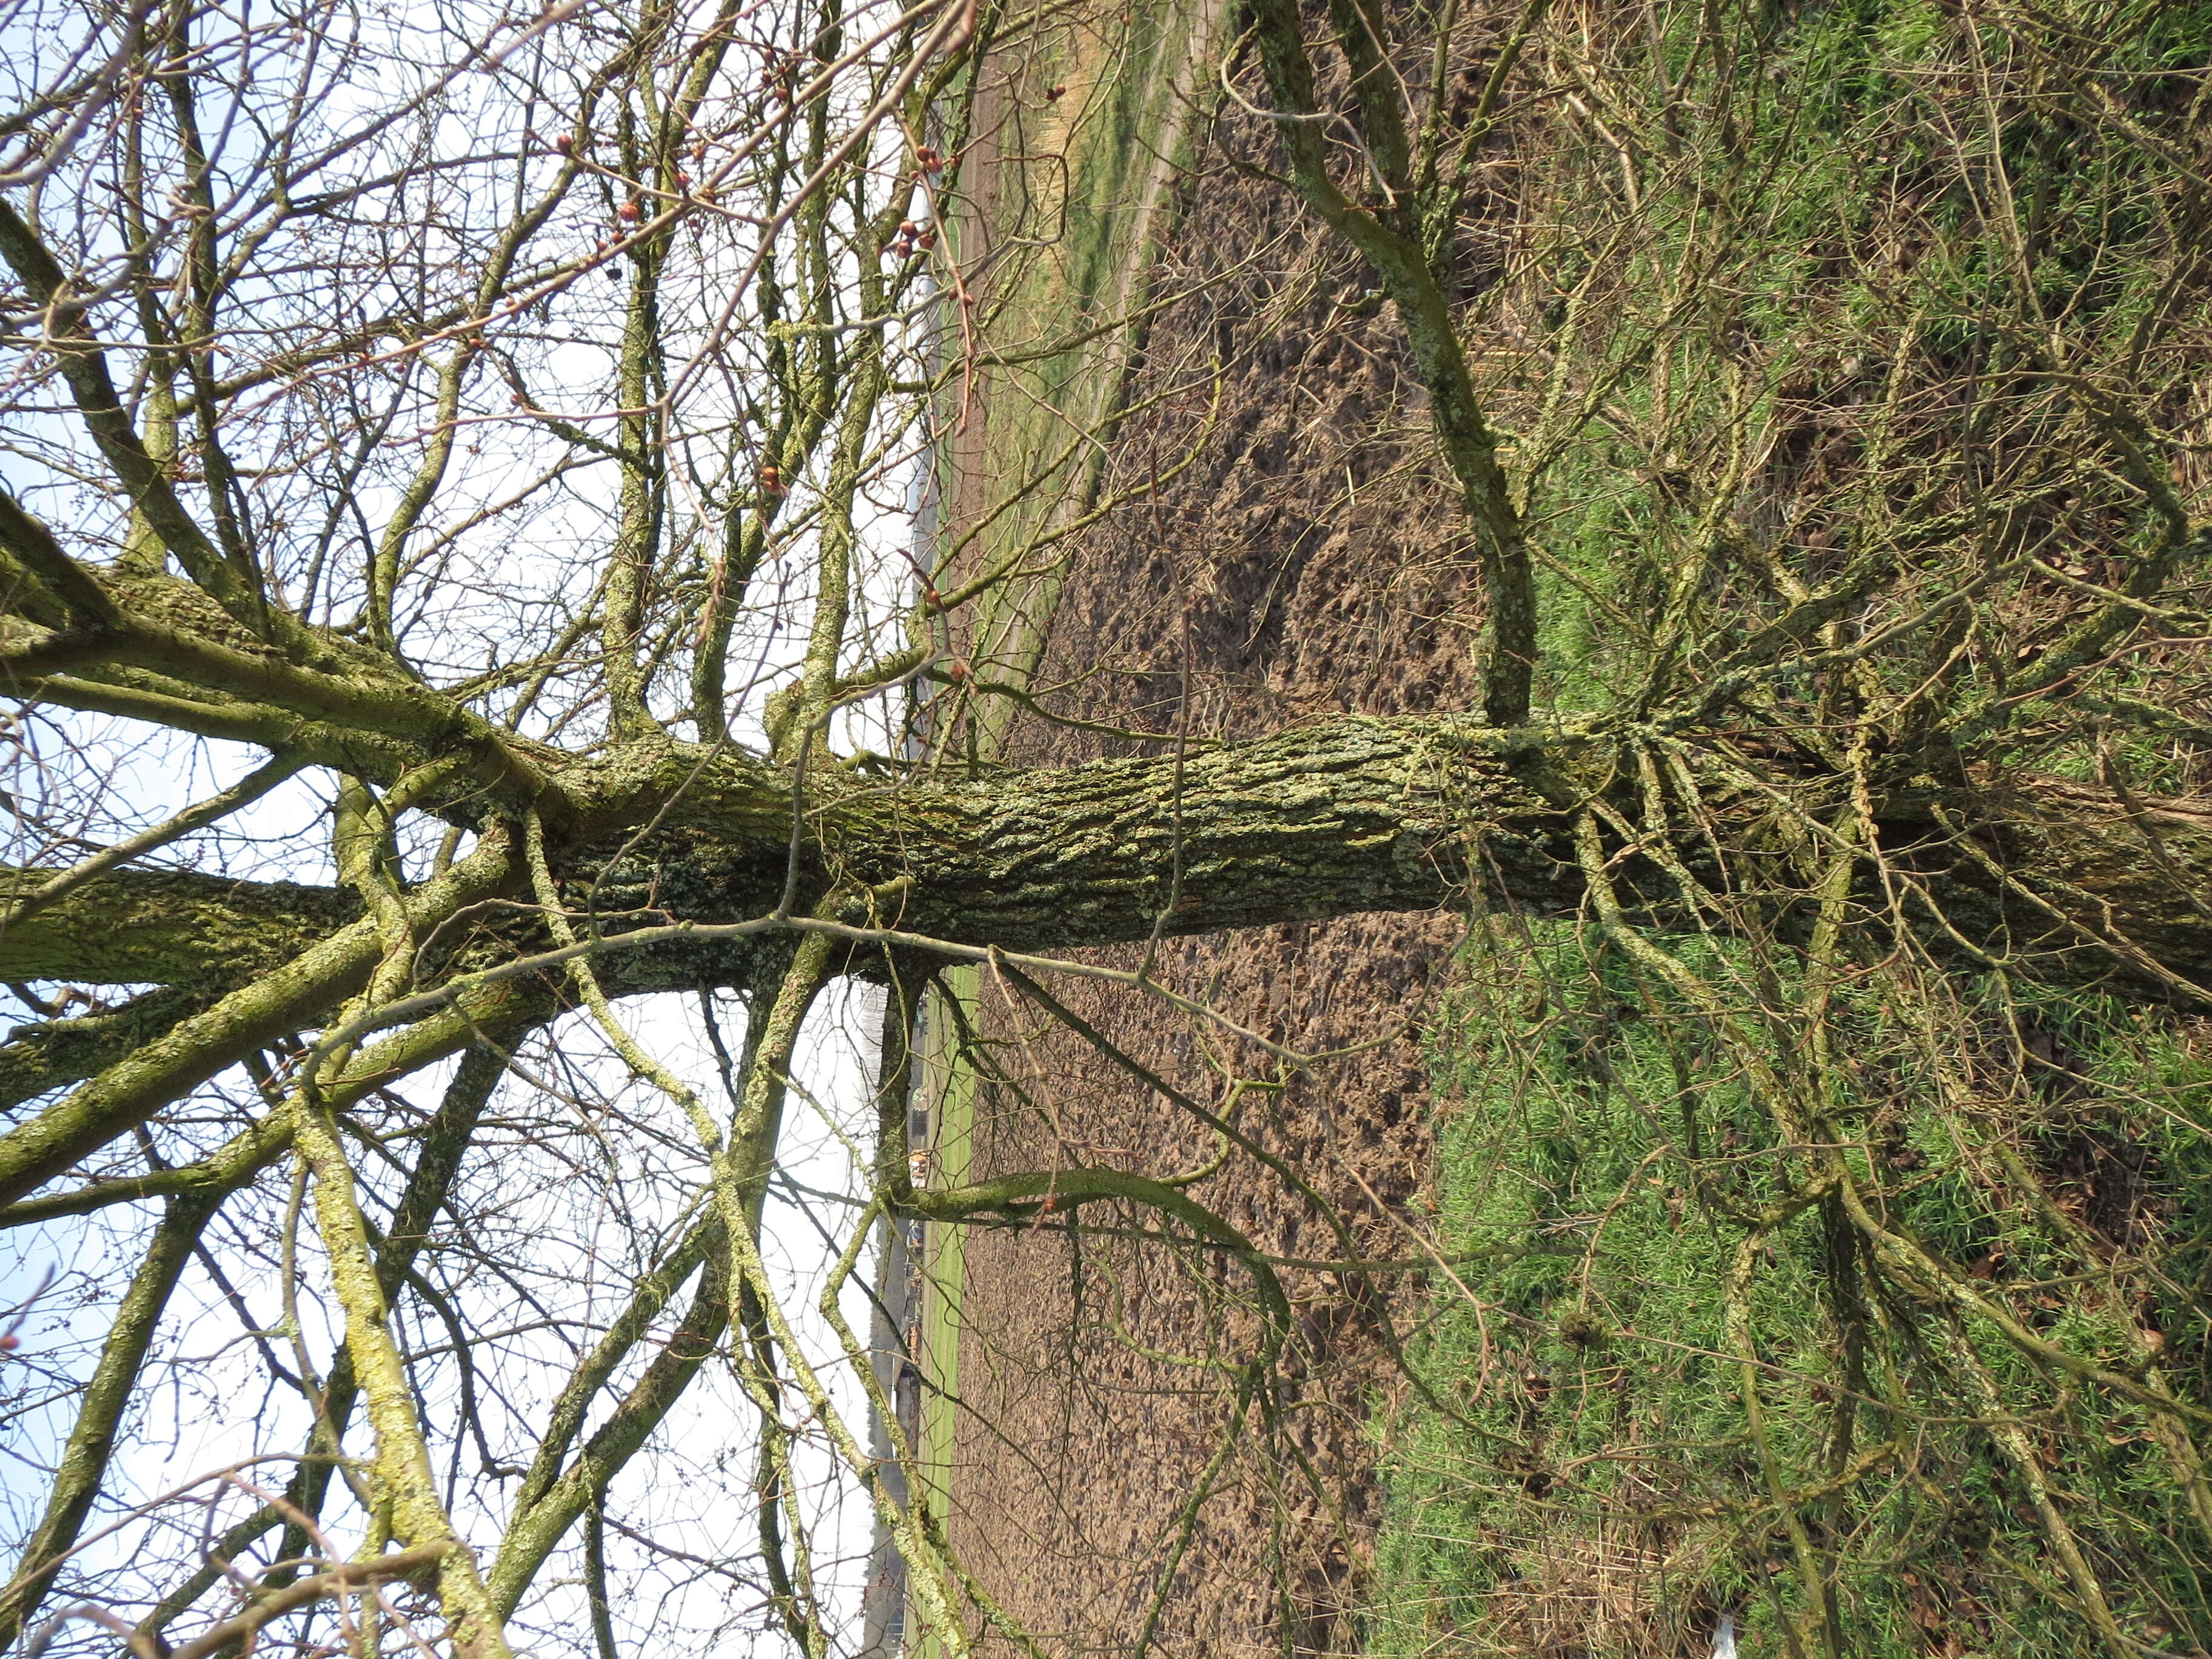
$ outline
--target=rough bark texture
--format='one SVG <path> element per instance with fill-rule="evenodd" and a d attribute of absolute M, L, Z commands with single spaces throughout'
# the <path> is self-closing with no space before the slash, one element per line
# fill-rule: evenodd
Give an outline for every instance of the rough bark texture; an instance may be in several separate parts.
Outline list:
<path fill-rule="evenodd" d="M 287 960 L 313 940 L 358 918 L 359 901 L 341 891 L 291 884 L 242 882 L 180 871 L 127 869 L 109 873 L 49 908 L 20 919 L 0 919 L 0 962 L 9 980 L 70 980 L 79 983 L 205 984 L 211 975 L 228 975 L 234 982 Z M 51 872 L 0 872 L 0 892 L 10 898 L 37 887 Z"/>
<path fill-rule="evenodd" d="M 880 920 L 957 943 L 1050 951 L 1437 906 L 1473 897 L 1545 915 L 1573 914 L 1583 890 L 1569 842 L 1576 808 L 1616 793 L 1613 732 L 1498 731 L 1455 714 L 1338 715 L 1263 736 L 1048 769 L 1008 769 L 975 783 L 803 781 L 802 900 L 866 889 Z M 1905 783 L 1881 805 L 1884 848 L 1940 898 L 1953 940 L 2066 979 L 2119 970 L 2172 997 L 2191 993 L 2155 972 L 2212 983 L 2212 915 L 2190 898 L 2212 886 L 2212 812 L 2196 801 L 2145 800 L 2063 780 L 2017 776 L 1976 787 Z M 572 837 L 560 873 L 580 888 L 594 881 L 608 933 L 645 921 L 732 921 L 772 910 L 784 887 L 793 781 L 757 763 L 714 757 L 672 744 L 653 763 L 581 769 L 563 791 L 581 821 L 623 826 L 619 860 L 600 835 Z M 0 933 L 0 977 L 121 984 L 246 977 L 295 954 L 358 915 L 358 902 L 336 890 L 153 871 L 123 871 Z M 1732 852 L 1758 869 L 1769 794 L 1734 784 L 1714 791 Z M 1662 926 L 1675 900 L 1672 882 L 1648 861 L 1630 861 L 1622 879 Z M 1766 788 L 1814 800 L 1838 794 L 1844 780 L 1776 771 Z M 1723 879 L 1711 849 L 1691 842 L 1680 854 L 1699 874 Z M 749 957 L 714 968 L 695 954 L 682 971 L 720 977 Z M 637 818 L 658 815 L 663 828 L 634 842 Z M 1771 902 L 1790 905 L 1789 878 L 1775 874 Z"/>

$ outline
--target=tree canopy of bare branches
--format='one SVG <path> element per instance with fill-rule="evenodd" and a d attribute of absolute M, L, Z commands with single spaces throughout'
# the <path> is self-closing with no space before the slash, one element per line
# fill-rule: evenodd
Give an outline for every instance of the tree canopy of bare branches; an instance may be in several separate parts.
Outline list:
<path fill-rule="evenodd" d="M 2202 1322 L 2185 1365 L 2154 1324 L 2072 1334 L 1908 1220 L 1836 1037 L 1881 985 L 1942 1079 L 1946 980 L 2184 1018 L 2212 1000 L 2206 480 L 2212 155 L 2201 10 L 2138 5 L 1248 5 L 1195 23 L 1176 153 L 1294 197 L 1339 267 L 1393 319 L 1431 467 L 1463 522 L 1480 692 L 1469 707 L 1314 718 L 1256 738 L 1078 720 L 1034 674 L 1057 580 L 1093 527 L 1178 484 L 1115 469 L 1115 434 L 1158 407 L 1193 410 L 1194 454 L 1219 420 L 1220 361 L 1158 366 L 1135 343 L 1182 295 L 1121 279 L 1061 311 L 1083 223 L 1066 157 L 1134 142 L 1066 106 L 1060 173 L 997 137 L 1074 36 L 1112 36 L 1112 11 L 794 0 L 249 7 L 24 3 L 13 8 L 0 155 L 0 668 L 15 705 L 0 969 L 31 1018 L 1 1048 L 0 1219 L 113 1266 L 66 1286 L 87 1364 L 8 1358 L 13 1409 L 61 1425 L 0 1610 L 0 1638 L 210 1655 L 271 1639 L 496 1656 L 540 1642 L 620 1651 L 609 1535 L 684 1585 L 684 1617 L 836 1652 L 860 1532 L 896 1553 L 917 1627 L 945 1653 L 1032 1639 L 951 1544 L 867 1328 L 880 1224 L 1073 1229 L 1085 1214 L 1223 1266 L 1213 1380 L 1263 1437 L 1294 1316 L 1279 1261 L 1206 1204 L 1205 1182 L 1233 1155 L 1301 1179 L 1237 1115 L 1313 1060 L 1156 970 L 1163 939 L 1373 911 L 1463 908 L 1493 969 L 1571 932 L 1678 1035 L 1682 1099 L 1727 1085 L 1758 1146 L 1684 1182 L 1714 1219 L 1730 1358 L 1801 1643 L 1842 1653 L 1838 1504 L 1927 1411 L 1982 1421 L 2064 1601 L 2112 1654 L 2146 1650 L 2027 1425 L 2041 1412 L 2133 1413 L 2181 1518 L 2212 1549 Z M 967 967 L 1205 1126 L 1218 1155 L 1190 1170 L 1124 1160 L 934 1179 L 908 1134 L 916 1070 L 958 1066 L 1012 1091 L 1018 1069 L 933 984 Z M 1766 1435 L 1753 1288 L 1776 1240 L 1817 1223 L 1848 1268 L 1832 1310 L 1850 1371 L 1813 1474 Z M 1055 994 L 1075 979 L 1155 1001 L 1238 1055 L 1224 1093 L 1146 1073 Z M 2010 1164 L 2007 1196 L 2116 1310 L 2154 1294 L 2153 1251 L 2092 1233 Z M 811 1088 L 806 1035 L 833 1006 L 870 1030 L 858 1113 Z M 1059 720 L 1109 738 L 1114 755 L 1053 768 L 1006 762 L 1009 725 Z M 166 1487 L 121 1466 L 155 1425 L 217 1473 Z M 272 1401 L 203 1443 L 163 1386 Z M 839 1184 L 787 1204 L 804 1128 Z M 1094 260 L 1140 266 L 1147 246 L 1090 228 Z M 1536 1069 L 1543 1046 L 1493 1009 L 1492 1036 Z M 1044 395 L 1031 371 L 1073 362 L 1096 380 Z M 1932 1395 L 1903 1356 L 1950 1344 Z"/>

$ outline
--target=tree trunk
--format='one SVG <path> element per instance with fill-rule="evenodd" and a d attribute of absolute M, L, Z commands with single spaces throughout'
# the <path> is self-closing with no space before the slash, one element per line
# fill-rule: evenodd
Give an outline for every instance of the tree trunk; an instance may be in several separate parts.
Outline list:
<path fill-rule="evenodd" d="M 738 921 L 775 910 L 785 890 L 793 799 L 801 801 L 799 910 L 831 900 L 842 917 L 965 944 L 1045 951 L 1474 902 L 1560 916 L 1580 908 L 1585 885 L 1570 842 L 1577 814 L 1591 802 L 1632 823 L 1642 811 L 1599 732 L 1500 731 L 1458 716 L 1339 719 L 1254 740 L 952 783 L 793 775 L 752 759 L 673 744 L 640 744 L 564 772 L 542 798 L 548 817 L 568 827 L 552 848 L 556 871 L 580 902 L 590 883 L 602 933 L 671 921 Z M 2142 994 L 2188 1003 L 2212 973 L 2212 812 L 2197 802 L 2142 799 L 2069 781 L 2017 775 L 1980 784 L 1907 781 L 1875 799 L 1880 850 L 1905 884 L 1905 915 L 1939 954 L 2071 981 L 2116 974 Z M 347 926 L 359 907 L 341 891 L 123 870 L 0 937 L 0 977 L 119 983 L 249 978 Z M 1829 817 L 1846 798 L 1845 781 L 1717 752 L 1698 758 L 1703 832 L 1675 816 L 1667 845 L 1698 878 L 1786 930 L 1813 884 L 1801 824 Z M 755 959 L 750 945 L 704 944 L 631 967 L 620 981 L 630 992 L 745 980 Z M 1688 921 L 1679 883 L 1614 829 L 1605 837 L 1630 912 L 1660 927 Z M 482 923 L 507 951 L 541 945 L 534 927 L 492 910 Z M 1870 860 L 1858 885 L 1870 904 L 1883 889 Z"/>

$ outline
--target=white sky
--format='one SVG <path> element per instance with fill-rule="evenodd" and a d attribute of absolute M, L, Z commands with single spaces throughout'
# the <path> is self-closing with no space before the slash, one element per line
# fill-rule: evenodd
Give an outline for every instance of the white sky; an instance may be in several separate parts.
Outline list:
<path fill-rule="evenodd" d="M 498 1231 L 484 1250 L 527 1265 L 515 1284 L 487 1274 L 456 1288 L 476 1297 L 478 1325 L 509 1333 L 476 1355 L 481 1413 L 495 1459 L 526 1462 L 534 1425 L 594 1326 L 629 1293 L 635 1242 L 676 1226 L 670 1196 L 700 1175 L 688 1127 L 617 1062 L 585 1020 L 570 1018 L 527 1049 L 526 1061 L 566 1099 L 510 1077 L 500 1097 L 463 1182 L 469 1212 Z M 294 1364 L 270 1241 L 281 1233 L 290 1172 L 282 1168 L 229 1203 L 204 1241 L 243 1301 L 250 1328 L 198 1261 L 187 1268 L 156 1345 L 161 1382 L 133 1412 L 96 1526 L 222 1467 L 301 1447 L 310 1419 L 297 1394 L 269 1383 L 260 1345 Z M 720 1362 L 709 1363 L 649 1446 L 616 1481 L 609 1513 L 675 1552 L 653 1557 L 614 1528 L 607 1538 L 625 1654 L 782 1653 L 790 1645 L 747 1590 L 733 1593 L 721 1564 L 753 1558 L 753 1410 Z M 73 1401 L 25 1378 L 36 1369 L 82 1379 L 156 1211 L 137 1205 L 0 1236 L 0 1307 L 58 1276 L 22 1328 L 25 1360 L 0 1374 L 0 1514 L 16 1539 L 34 1524 Z M 105 843 L 234 782 L 263 759 L 259 751 L 99 717 L 42 710 L 24 726 L 4 785 L 58 830 Z M 420 617 L 409 648 L 435 680 L 473 671 L 509 645 L 500 606 L 534 592 L 575 597 L 591 578 L 617 480 L 605 467 L 580 471 L 522 524 L 456 544 L 461 584 L 444 590 L 447 611 Z M 854 1194 L 872 1128 L 876 994 L 842 984 L 823 994 L 803 1036 L 780 1159 L 782 1174 L 817 1193 Z M 179 843 L 159 858 L 247 877 L 328 884 L 330 777 L 308 772 L 209 835 Z M 251 1494 L 207 1485 L 87 1549 L 81 1561 L 98 1588 L 125 1596 L 181 1577 L 206 1534 L 250 1510 Z M 826 1202 L 811 1218 L 781 1187 L 771 1193 L 764 1246 L 791 1315 L 864 1442 L 866 1410 L 815 1304 L 831 1258 L 817 1224 L 849 1229 L 851 1212 Z M 854 658 L 893 635 L 912 588 L 907 489 L 913 462 L 894 453 L 877 488 L 859 503 L 863 544 Z M 799 1441 L 825 1600 L 854 1638 L 872 1517 L 815 1433 Z M 768 597 L 732 648 L 731 690 L 772 688 L 793 673 L 811 612 L 810 536 L 799 536 L 761 580 Z M 721 1089 L 694 1000 L 665 994 L 620 1005 L 631 1031 L 710 1101 Z M 512 1632 L 521 1650 L 589 1648 L 576 1579 L 580 1527 Z M 67 528 L 70 496 L 29 457 L 82 448 L 71 422 L 10 416 L 18 444 L 0 454 L 0 478 Z M 586 420 L 606 374 L 605 344 L 580 332 L 531 364 L 546 405 Z M 448 491 L 457 516 L 502 495 L 531 471 L 527 445 L 501 450 L 503 428 L 489 428 Z M 0 7 L 0 56 L 33 78 L 75 14 L 23 0 Z M 339 1334 L 310 1227 L 301 1229 L 299 1334 L 310 1364 L 325 1376 Z M 462 1370 L 449 1351 L 416 1367 L 434 1439 L 456 1415 Z M 882 750 L 891 743 L 892 710 L 863 704 L 846 712 L 832 739 Z M 33 825 L 19 824 L 9 861 L 62 865 L 80 853 Z M 352 14 L 366 32 L 431 29 L 430 0 Z M 391 510 L 399 472 L 370 471 L 353 497 L 372 526 Z M 488 82 L 462 80 L 443 134 L 456 146 L 472 141 L 468 109 L 491 96 Z M 165 1152 L 180 1158 L 229 1132 L 214 1121 L 161 1129 Z M 315 112 L 327 128 L 393 88 L 366 80 Z M 397 1091 L 419 1112 L 434 1108 L 450 1065 L 408 1080 Z M 455 1519 L 480 1552 L 495 1541 L 501 1518 L 461 1504 Z M 444 1338 L 416 1303 L 402 1321 L 410 1349 L 439 1349 Z M 866 1266 L 842 1299 L 847 1319 L 865 1335 Z M 734 709 L 739 741 L 760 740 L 757 694 Z M 245 1474 L 279 1491 L 291 1466 L 268 1462 Z M 205 1092 L 250 1101 L 250 1084 L 231 1073 Z M 728 414 L 705 394 L 690 418 L 703 430 Z M 363 1158 L 363 1177 L 389 1198 L 398 1182 Z M 742 1014 L 720 999 L 732 1048 L 742 1040 Z M 403 426 L 387 435 L 396 453 L 425 435 Z M 0 402 L 21 387 L 13 366 L 0 371 Z M 574 1178 L 574 1159 L 599 1158 L 591 1182 Z M 561 1632 L 550 1646 L 533 1642 L 532 1626 Z M 91 1641 L 80 1625 L 56 1651 Z M 481 1455 L 471 1442 L 459 1449 L 471 1472 Z M 0 1018 L 33 1017 L 6 998 Z M 349 1443 L 368 1443 L 359 1413 Z M 417 831 L 418 857 L 437 830 Z"/>

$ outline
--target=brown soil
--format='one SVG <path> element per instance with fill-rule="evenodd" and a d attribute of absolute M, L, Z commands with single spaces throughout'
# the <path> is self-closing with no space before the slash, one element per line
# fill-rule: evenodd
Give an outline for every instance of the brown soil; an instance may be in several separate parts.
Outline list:
<path fill-rule="evenodd" d="M 1188 185 L 1160 291 L 1186 292 L 1146 339 L 1133 398 L 1176 393 L 1116 433 L 1108 489 L 1138 490 L 1198 449 L 1188 471 L 1088 532 L 1074 555 L 1038 685 L 1054 713 L 1162 734 L 1249 735 L 1324 711 L 1386 712 L 1468 705 L 1474 582 L 1455 507 L 1429 456 L 1426 410 L 1387 309 L 1376 313 L 1355 265 L 1329 248 L 1283 192 L 1237 177 L 1214 154 Z M 954 1539 L 987 1586 L 1055 1653 L 1125 1652 L 1141 1626 L 1182 1506 L 1231 1418 L 1224 1371 L 1171 1364 L 1161 1353 L 1234 1359 L 1249 1322 L 1220 1312 L 1236 1269 L 1141 1243 L 1040 1230 L 978 1237 L 968 1245 Z M 1352 1651 L 1356 1602 L 1382 1511 L 1371 1425 L 1394 1389 L 1389 1344 L 1418 1309 L 1411 1276 L 1286 1273 L 1298 1328 L 1284 1369 L 1280 1435 L 1246 1428 L 1197 1528 L 1158 1629 L 1158 1651 L 1181 1655 Z M 1310 1053 L 1381 1042 L 1301 1077 L 1279 1096 L 1246 1095 L 1245 1121 L 1342 1215 L 1363 1257 L 1414 1255 L 1401 1206 L 1419 1205 L 1432 1136 L 1428 1074 L 1418 1030 L 1461 933 L 1453 917 L 1387 915 L 1259 931 L 1163 947 L 1162 974 L 1270 1039 Z M 981 1172 L 1104 1162 L 1160 1176 L 1204 1163 L 1213 1143 L 1202 1125 L 985 982 L 983 1018 L 1013 1086 L 987 1090 L 975 1138 Z M 1267 1077 L 1263 1055 L 1226 1048 L 1161 1006 L 1061 983 L 1059 994 L 1130 1054 L 1206 1101 L 1224 1098 L 1222 1071 Z M 1273 1253 L 1332 1260 L 1343 1253 L 1318 1208 L 1243 1153 L 1191 1191 Z M 1030 720 L 1016 734 L 1014 758 L 1057 761 L 1137 750 L 1138 743 Z M 1225 375 L 1216 422 L 1206 416 L 1215 354 Z"/>

